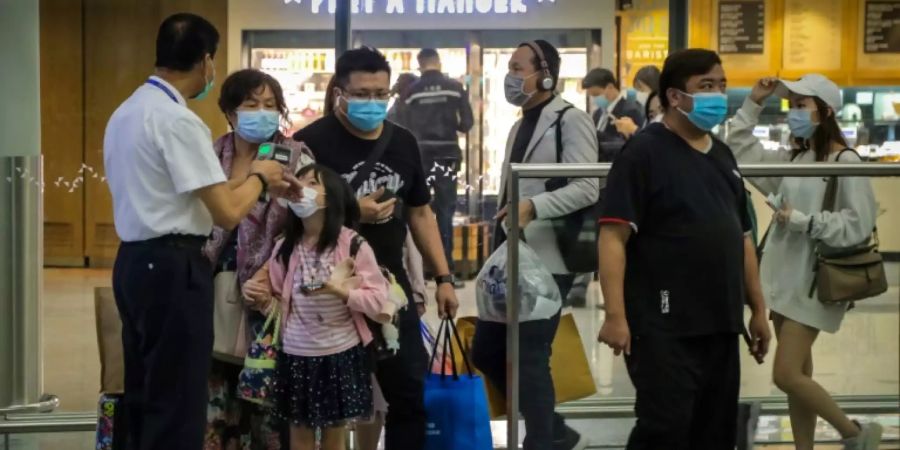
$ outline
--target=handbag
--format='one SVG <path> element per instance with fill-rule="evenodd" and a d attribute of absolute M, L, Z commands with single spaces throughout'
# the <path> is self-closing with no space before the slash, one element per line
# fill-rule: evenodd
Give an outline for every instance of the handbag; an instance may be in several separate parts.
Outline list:
<path fill-rule="evenodd" d="M 239 379 L 237 388 L 239 397 L 249 402 L 265 406 L 270 406 L 274 405 L 273 390 L 278 351 L 280 347 L 281 315 L 281 308 L 275 304 L 271 309 L 263 326 L 259 333 L 251 344 L 244 361 L 244 365 L 239 375 Z"/>
<path fill-rule="evenodd" d="M 214 297 L 213 326 L 214 332 L 213 357 L 219 360 L 239 364 L 247 354 L 246 323 L 246 311 L 242 302 L 240 289 L 238 284 L 237 273 L 233 271 L 221 271 L 214 276 Z"/>
<path fill-rule="evenodd" d="M 553 341 L 550 365 L 555 395 L 556 405 L 589 397 L 597 393 L 597 389 L 578 329 L 572 314 L 563 314 L 560 318 L 560 323 Z M 506 393 L 498 391 L 492 384 L 486 383 L 486 391 L 489 405 L 490 417 L 496 418 L 506 415 Z M 468 352 L 471 348 L 475 332 L 476 317 L 465 317 L 459 319 L 457 323 L 461 343 L 460 347 Z"/>
<path fill-rule="evenodd" d="M 572 273 L 591 273 L 597 271 L 599 266 L 598 252 L 599 222 L 602 212 L 604 189 L 600 189 L 600 198 L 594 204 L 561 217 L 551 219 L 556 236 L 557 245 L 567 270 Z M 557 113 L 558 117 L 552 126 L 555 130 L 556 156 L 556 163 L 562 163 L 563 146 L 562 141 L 562 119 L 565 113 L 574 106 L 568 105 Z M 546 192 L 552 192 L 568 185 L 568 179 L 564 177 L 548 179 L 545 184 Z"/>
<path fill-rule="evenodd" d="M 431 362 L 428 367 L 433 367 L 438 353 L 449 355 L 451 373 L 447 374 L 447 367 L 443 364 L 439 374 L 427 373 L 425 383 L 426 438 L 424 449 L 429 450 L 492 450 L 493 446 L 487 400 L 483 378 L 475 374 L 464 351 L 453 319 L 443 319 L 431 350 Z M 456 338 L 457 349 L 467 372 L 463 374 L 459 373 L 452 335 Z M 438 347 L 443 347 L 443 352 L 438 351 Z"/>
<path fill-rule="evenodd" d="M 122 339 L 122 324 L 117 306 L 115 301 L 113 289 L 109 287 L 96 287 L 95 292 L 95 309 L 96 327 L 100 360 L 101 373 L 100 392 L 104 394 L 124 394 L 124 357 Z"/>
<path fill-rule="evenodd" d="M 835 304 L 852 302 L 878 296 L 888 290 L 882 255 L 878 251 L 879 243 L 876 227 L 870 238 L 855 246 L 840 248 L 831 247 L 818 240 L 815 247 L 816 261 L 814 268 L 815 273 L 809 294 L 810 298 L 816 292 L 819 301 L 825 304 Z M 828 180 L 823 201 L 822 211 L 835 211 L 838 179 L 833 175 Z M 839 153 L 837 160 L 841 159 Z"/>
<path fill-rule="evenodd" d="M 240 365 L 247 353 L 248 341 L 246 327 L 246 310 L 243 304 L 236 268 L 236 257 L 227 257 L 223 254 L 219 256 L 214 274 L 213 287 L 213 322 L 214 338 L 212 355 L 214 359 Z M 237 248 L 237 232 L 232 232 L 228 238 L 224 248 Z"/>
<path fill-rule="evenodd" d="M 388 280 L 389 286 L 388 294 L 389 300 L 397 306 L 397 312 L 391 318 L 389 322 L 382 324 L 364 315 L 366 324 L 373 338 L 366 349 L 372 362 L 376 362 L 395 357 L 399 349 L 399 312 L 407 307 L 408 299 L 405 292 L 396 279 L 386 268 L 380 267 L 383 275 Z M 365 240 L 361 235 L 355 234 L 351 241 L 349 256 L 355 259 L 362 244 Z"/>

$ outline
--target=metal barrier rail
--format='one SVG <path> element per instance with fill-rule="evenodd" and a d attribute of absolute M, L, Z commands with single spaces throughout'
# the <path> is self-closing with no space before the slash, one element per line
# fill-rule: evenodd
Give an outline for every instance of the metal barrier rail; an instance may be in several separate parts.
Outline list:
<path fill-rule="evenodd" d="M 519 309 L 518 263 L 519 259 L 518 245 L 521 232 L 518 222 L 520 194 L 520 180 L 530 178 L 552 178 L 556 177 L 579 178 L 603 178 L 609 175 L 612 163 L 591 163 L 589 164 L 511 164 L 508 182 L 509 214 L 508 250 L 507 307 L 507 442 L 518 442 L 519 402 L 519 325 L 518 321 Z M 900 164 L 890 163 L 761 163 L 739 165 L 739 169 L 746 178 L 759 177 L 772 177 L 864 176 L 881 177 L 900 176 Z"/>

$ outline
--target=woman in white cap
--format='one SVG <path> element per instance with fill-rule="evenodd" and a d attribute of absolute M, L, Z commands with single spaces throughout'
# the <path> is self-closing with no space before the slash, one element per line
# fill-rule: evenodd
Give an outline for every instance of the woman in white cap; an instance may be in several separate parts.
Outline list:
<path fill-rule="evenodd" d="M 812 346 L 820 331 L 837 333 L 847 308 L 846 304 L 826 305 L 810 294 L 810 287 L 814 281 L 815 247 L 817 241 L 839 248 L 853 246 L 869 239 L 875 225 L 877 205 L 869 179 L 864 177 L 841 177 L 837 186 L 835 212 L 821 211 L 827 182 L 821 177 L 799 178 L 757 178 L 750 181 L 766 196 L 775 212 L 766 240 L 760 271 L 764 293 L 771 311 L 778 340 L 774 366 L 774 383 L 787 394 L 796 449 L 813 449 L 817 416 L 822 417 L 843 435 L 845 449 L 876 450 L 883 430 L 877 423 L 861 425 L 850 419 L 824 389 L 813 380 Z M 810 74 L 795 82 L 766 77 L 758 82 L 733 120 L 727 142 L 740 163 L 781 162 L 811 163 L 816 162 L 859 162 L 861 157 L 847 145 L 835 116 L 842 106 L 841 93 L 837 85 L 822 75 Z M 792 136 L 793 148 L 776 151 L 765 150 L 753 133 L 765 100 L 773 94 L 791 101 L 787 120 Z"/>

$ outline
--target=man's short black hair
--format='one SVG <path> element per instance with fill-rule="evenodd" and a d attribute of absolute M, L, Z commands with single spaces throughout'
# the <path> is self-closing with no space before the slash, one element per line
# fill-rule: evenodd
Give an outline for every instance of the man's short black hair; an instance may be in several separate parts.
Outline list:
<path fill-rule="evenodd" d="M 417 54 L 417 60 L 420 66 L 421 67 L 427 64 L 428 62 L 436 60 L 440 60 L 439 54 L 436 49 L 428 48 L 424 48 Z"/>
<path fill-rule="evenodd" d="M 670 106 L 667 93 L 668 89 L 674 88 L 683 91 L 687 89 L 686 84 L 690 77 L 707 74 L 717 65 L 723 64 L 720 58 L 714 51 L 703 49 L 687 49 L 672 53 L 666 60 L 659 81 L 659 94 L 662 107 L 666 109 Z"/>
<path fill-rule="evenodd" d="M 618 90 L 619 84 L 615 76 L 610 70 L 601 68 L 594 68 L 582 79 L 582 88 L 587 89 L 593 87 L 605 88 L 611 84 L 615 86 Z"/>
<path fill-rule="evenodd" d="M 387 72 L 389 79 L 391 72 L 391 68 L 387 60 L 383 54 L 375 48 L 365 46 L 359 48 L 348 50 L 339 57 L 336 63 L 335 75 L 337 86 L 342 88 L 346 86 L 349 81 L 350 75 L 354 72 L 366 72 L 368 73 Z"/>
<path fill-rule="evenodd" d="M 555 89 L 559 79 L 561 60 L 559 53 L 555 46 L 554 46 L 545 40 L 537 40 L 532 42 L 537 45 L 544 56 L 544 60 L 547 64 L 550 75 L 554 81 L 552 89 Z M 536 71 L 541 71 L 541 66 L 540 61 L 538 56 L 535 51 L 535 55 L 532 59 L 532 63 Z M 527 47 L 531 48 L 531 43 L 521 43 L 518 47 Z"/>
<path fill-rule="evenodd" d="M 188 71 L 203 60 L 207 54 L 214 58 L 220 38 L 218 31 L 209 21 L 197 15 L 188 13 L 178 13 L 166 18 L 159 27 L 156 43 L 156 58 L 155 67 L 179 71 Z"/>

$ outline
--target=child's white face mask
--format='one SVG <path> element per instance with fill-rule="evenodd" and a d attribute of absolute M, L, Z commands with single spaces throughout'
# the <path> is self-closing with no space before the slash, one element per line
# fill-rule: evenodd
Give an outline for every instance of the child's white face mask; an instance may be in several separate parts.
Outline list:
<path fill-rule="evenodd" d="M 287 205 L 296 216 L 302 219 L 308 218 L 315 214 L 322 207 L 317 203 L 317 198 L 319 194 L 315 189 L 308 187 L 303 187 L 302 192 L 302 198 L 296 202 L 288 202 Z"/>

